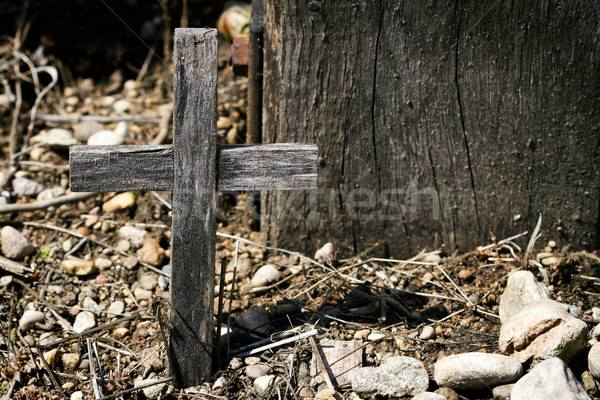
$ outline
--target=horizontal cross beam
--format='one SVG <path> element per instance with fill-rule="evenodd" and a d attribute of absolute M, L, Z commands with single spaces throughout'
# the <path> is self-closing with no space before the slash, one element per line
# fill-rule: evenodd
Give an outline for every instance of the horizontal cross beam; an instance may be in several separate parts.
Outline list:
<path fill-rule="evenodd" d="M 125 145 L 123 146 L 72 146 L 70 150 L 71 190 L 76 191 L 95 191 L 99 192 L 137 190 L 173 190 L 174 182 L 173 145 Z M 312 144 L 259 144 L 257 145 L 218 145 L 217 150 L 217 190 L 259 190 L 268 189 L 283 190 L 316 188 L 317 168 L 317 146 Z"/>

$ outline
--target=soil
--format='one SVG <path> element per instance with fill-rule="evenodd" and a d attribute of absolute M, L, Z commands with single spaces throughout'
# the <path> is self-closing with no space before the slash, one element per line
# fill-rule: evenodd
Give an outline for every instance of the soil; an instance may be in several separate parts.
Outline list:
<path fill-rule="evenodd" d="M 423 361 L 430 375 L 434 391 L 433 364 L 443 356 L 464 352 L 498 352 L 498 303 L 509 273 L 525 266 L 524 255 L 530 235 L 526 233 L 511 241 L 491 240 L 492 245 L 478 248 L 467 254 L 445 254 L 432 248 L 406 261 L 371 259 L 369 252 L 340 260 L 337 251 L 318 261 L 312 260 L 313 254 L 299 255 L 292 249 L 268 249 L 261 245 L 257 222 L 246 214 L 246 195 L 219 194 L 218 232 L 248 240 L 217 237 L 216 286 L 220 283 L 222 257 L 226 257 L 223 321 L 234 329 L 222 343 L 219 369 L 208 383 L 186 392 L 176 389 L 171 381 L 163 388 L 162 399 L 189 398 L 224 399 L 313 397 L 327 386 L 323 379 L 308 372 L 313 354 L 309 339 L 301 339 L 257 354 L 255 358 L 231 357 L 239 350 L 279 332 L 283 338 L 317 328 L 316 342 L 324 338 L 348 341 L 377 331 L 383 334 L 379 339 L 367 340 L 361 348 L 364 366 L 378 365 L 391 355 L 406 355 Z M 170 193 L 135 193 L 135 205 L 117 213 L 107 213 L 101 208 L 115 193 L 98 194 L 88 200 L 37 210 L 0 214 L 0 222 L 22 231 L 36 251 L 19 262 L 36 270 L 23 276 L 1 272 L 5 279 L 0 289 L 0 396 L 9 392 L 14 399 L 66 399 L 79 390 L 85 398 L 94 398 L 89 355 L 97 351 L 103 378 L 97 368 L 94 373 L 104 396 L 121 394 L 123 398 L 143 398 L 141 391 L 129 391 L 136 380 L 169 378 L 169 361 L 164 347 L 166 322 L 159 311 L 160 302 L 170 297 L 164 275 L 169 264 L 170 216 Z M 160 105 L 167 103 L 155 89 L 160 78 L 159 71 L 143 76 L 134 94 L 125 92 L 122 83 L 112 87 L 89 80 L 79 80 L 76 87 L 53 89 L 39 106 L 38 114 L 89 115 L 117 115 L 105 102 L 107 95 L 131 101 L 130 114 L 158 118 Z M 584 320 L 592 322 L 592 308 L 599 305 L 600 266 L 596 253 L 574 253 L 557 247 L 555 243 L 537 243 L 531 257 L 542 265 L 555 300 L 578 307 Z M 244 143 L 247 79 L 232 76 L 221 58 L 219 89 L 220 143 Z M 49 147 L 33 152 L 29 136 L 20 135 L 18 148 L 25 151 L 14 175 L 29 178 L 46 188 L 61 187 L 68 189 L 68 152 Z M 148 237 L 156 239 L 168 256 L 152 268 L 140 264 L 135 247 L 124 249 L 117 231 L 127 224 L 148 231 Z M 277 382 L 261 396 L 256 395 L 253 379 L 246 375 L 245 363 L 267 364 Z M 268 329 L 243 330 L 233 321 L 255 304 L 269 312 Z M 148 144 L 158 133 L 157 123 L 130 123 L 126 144 Z M 86 276 L 69 275 L 60 265 L 68 252 L 80 259 L 94 261 L 97 270 Z M 72 325 L 77 315 L 95 303 L 95 328 L 76 335 L 60 324 L 62 320 Z M 279 280 L 261 290 L 253 290 L 249 281 L 260 267 L 267 264 L 274 265 L 281 274 Z M 0 116 L 3 161 L 10 156 L 9 139 L 13 114 L 6 108 Z M 20 318 L 28 308 L 43 311 L 47 318 L 28 332 L 18 329 Z M 10 178 L 1 190 L 8 203 L 33 204 L 35 197 L 15 194 Z M 18 130 L 25 133 L 33 98 L 25 98 Z M 52 127 L 73 128 L 71 123 L 36 122 L 31 135 Z M 492 391 L 458 392 L 462 399 L 490 399 Z M 126 308 L 116 316 L 106 312 L 109 305 L 122 300 Z M 247 260 L 248 271 L 236 270 L 236 281 L 231 285 L 235 261 Z M 419 337 L 427 324 L 434 328 L 436 337 L 424 339 Z M 586 367 L 584 360 L 571 365 L 578 378 Z M 342 398 L 350 395 L 350 386 L 337 389 Z M 157 283 L 141 286 L 150 275 Z M 152 293 L 147 299 L 139 289 L 145 287 Z M 83 236 L 87 238 L 76 251 L 71 252 Z M 80 359 L 73 364 L 65 354 Z M 542 281 L 543 275 L 536 269 L 531 269 Z"/>

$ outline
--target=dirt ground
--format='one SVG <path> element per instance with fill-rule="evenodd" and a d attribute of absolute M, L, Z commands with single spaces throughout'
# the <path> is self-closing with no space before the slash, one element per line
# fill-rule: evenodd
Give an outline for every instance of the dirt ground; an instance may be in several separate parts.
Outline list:
<path fill-rule="evenodd" d="M 592 308 L 599 306 L 600 264 L 596 254 L 569 251 L 550 243 L 536 243 L 531 259 L 537 261 L 547 278 L 536 267 L 526 266 L 523 257 L 532 233 L 519 233 L 512 239 L 497 238 L 466 254 L 444 254 L 430 248 L 408 260 L 374 259 L 368 252 L 339 260 L 335 249 L 316 261 L 311 254 L 297 255 L 293 249 L 269 249 L 261 245 L 257 222 L 246 215 L 246 196 L 220 195 L 218 232 L 244 239 L 218 236 L 215 286 L 220 284 L 222 257 L 226 257 L 222 322 L 234 329 L 222 340 L 220 369 L 208 383 L 185 393 L 174 388 L 171 380 L 162 385 L 161 398 L 249 399 L 314 397 L 328 383 L 309 372 L 313 352 L 310 339 L 301 339 L 261 352 L 252 360 L 238 357 L 255 342 L 267 343 L 317 329 L 316 340 L 329 339 L 345 341 L 367 339 L 359 348 L 364 366 L 378 365 L 389 355 L 406 355 L 423 361 L 432 379 L 433 364 L 444 355 L 473 351 L 498 352 L 498 304 L 509 272 L 528 267 L 551 287 L 553 299 L 580 308 L 581 318 L 593 327 Z M 104 398 L 143 398 L 140 390 L 131 390 L 137 380 L 170 378 L 165 346 L 165 322 L 158 299 L 169 299 L 168 275 L 170 232 L 170 192 L 134 193 L 136 201 L 118 212 L 107 212 L 102 208 L 115 193 L 96 194 L 87 199 L 46 208 L 0 213 L 0 223 L 22 231 L 35 250 L 19 262 L 34 272 L 12 273 L 0 270 L 0 394 L 16 399 L 60 399 L 81 391 L 84 398 L 94 398 L 93 380 L 100 386 Z M 141 116 L 153 121 L 129 122 L 125 144 L 148 144 L 159 135 L 162 106 L 169 103 L 154 89 L 161 76 L 151 70 L 135 84 L 115 80 L 102 83 L 79 79 L 75 87 L 53 87 L 38 106 L 38 115 L 96 115 L 122 117 Z M 18 132 L 16 170 L 1 189 L 7 204 L 35 204 L 35 195 L 18 194 L 12 183 L 15 176 L 30 179 L 45 189 L 57 187 L 68 191 L 68 150 L 50 146 L 35 147 L 31 139 L 41 131 L 53 128 L 73 129 L 74 123 L 38 121 L 28 129 L 35 93 L 30 83 L 23 81 L 24 96 L 17 120 L 14 116 L 15 102 L 0 111 L 2 166 L 6 170 L 11 155 L 10 138 L 14 123 Z M 219 143 L 244 143 L 247 78 L 234 78 L 221 61 L 219 95 Z M 117 232 L 127 224 L 146 231 L 165 254 L 155 265 L 143 262 L 135 244 L 128 249 Z M 245 373 L 244 363 L 264 364 L 280 380 L 260 396 L 256 394 L 252 378 Z M 249 332 L 234 324 L 235 318 L 256 304 L 268 312 L 267 325 Z M 250 284 L 258 269 L 270 263 L 281 274 L 275 281 L 258 289 Z M 94 327 L 78 335 L 69 330 L 78 314 L 91 309 L 95 316 Z M 83 276 L 67 272 L 64 264 L 67 254 L 94 266 Z M 28 330 L 18 329 L 25 310 L 41 310 L 46 318 Z M 492 391 L 459 392 L 460 398 L 489 399 Z M 578 378 L 586 368 L 584 357 L 571 367 Z M 127 111 L 119 114 L 113 106 L 121 99 L 130 102 Z M 108 313 L 109 307 L 120 301 L 125 307 L 116 314 Z M 435 334 L 423 339 L 424 327 L 431 326 Z M 348 384 L 337 391 L 344 398 L 351 390 Z M 90 369 L 90 357 L 100 368 Z M 105 127 L 112 130 L 118 122 L 110 122 Z M 215 310 L 219 309 L 218 296 L 215 292 Z"/>

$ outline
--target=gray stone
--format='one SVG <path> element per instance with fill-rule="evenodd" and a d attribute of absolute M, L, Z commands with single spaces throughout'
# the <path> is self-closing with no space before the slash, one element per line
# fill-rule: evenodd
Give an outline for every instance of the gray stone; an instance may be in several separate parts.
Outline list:
<path fill-rule="evenodd" d="M 584 389 L 575 376 L 567 366 L 560 358 L 552 357 L 537 364 L 529 373 L 525 375 L 516 383 L 511 392 L 511 400 L 551 399 L 570 400 L 590 400 Z"/>
<path fill-rule="evenodd" d="M 94 314 L 89 311 L 82 311 L 76 316 L 75 321 L 73 325 L 73 331 L 76 333 L 80 333 L 88 329 L 95 327 L 96 323 Z"/>
<path fill-rule="evenodd" d="M 13 281 L 13 276 L 9 275 L 5 275 L 5 276 L 0 277 L 0 286 L 3 287 L 8 287 Z"/>
<path fill-rule="evenodd" d="M 45 314 L 40 311 L 30 310 L 26 310 L 22 316 L 19 321 L 19 328 L 23 331 L 27 331 L 34 328 L 36 323 L 42 323 L 45 319 Z"/>
<path fill-rule="evenodd" d="M 570 315 L 563 305 L 557 302 L 548 299 L 535 301 L 513 316 L 501 326 L 499 340 L 499 348 L 503 353 L 511 355 L 521 362 L 525 362 L 531 359 L 535 362 L 552 357 L 559 357 L 567 362 L 586 347 L 587 325 L 586 323 Z"/>
<path fill-rule="evenodd" d="M 592 332 L 592 337 L 596 339 L 600 339 L 600 324 L 599 324 L 595 326 Z"/>
<path fill-rule="evenodd" d="M 82 303 L 83 308 L 84 308 L 96 314 L 100 313 L 103 309 L 103 307 L 99 305 L 96 301 L 89 297 L 85 297 Z"/>
<path fill-rule="evenodd" d="M 15 194 L 21 196 L 35 196 L 39 194 L 44 188 L 42 185 L 34 181 L 24 177 L 18 177 L 12 180 L 12 187 Z"/>
<path fill-rule="evenodd" d="M 596 379 L 600 379 L 600 343 L 595 343 L 591 348 L 588 354 L 588 368 L 591 373 Z"/>
<path fill-rule="evenodd" d="M 158 283 L 158 279 L 155 273 L 149 272 L 141 274 L 141 275 L 138 280 L 140 284 L 141 287 L 147 290 L 153 291 L 156 287 Z"/>
<path fill-rule="evenodd" d="M 103 130 L 93 134 L 88 140 L 87 143 L 89 145 L 120 145 L 124 143 L 125 139 L 123 136 L 118 134 L 113 131 L 109 130 Z"/>
<path fill-rule="evenodd" d="M 21 259 L 30 254 L 34 251 L 34 248 L 20 232 L 11 226 L 4 226 L 0 232 L 0 239 L 2 251 L 7 258 L 14 259 Z"/>
<path fill-rule="evenodd" d="M 62 355 L 62 362 L 64 366 L 68 368 L 73 369 L 77 368 L 78 365 L 80 361 L 80 355 L 77 353 L 65 353 L 63 354 Z"/>
<path fill-rule="evenodd" d="M 430 325 L 426 325 L 423 329 L 419 336 L 420 339 L 425 340 L 430 340 L 435 339 L 436 335 L 435 329 Z"/>
<path fill-rule="evenodd" d="M 510 398 L 511 392 L 514 386 L 514 384 L 507 384 L 503 385 L 497 386 L 493 388 L 492 392 L 494 399 L 503 400 L 510 400 Z"/>
<path fill-rule="evenodd" d="M 149 290 L 145 289 L 141 287 L 139 287 L 135 289 L 133 293 L 135 298 L 140 301 L 143 300 L 149 300 L 153 297 L 153 292 Z"/>
<path fill-rule="evenodd" d="M 53 199 L 61 196 L 65 194 L 65 189 L 61 187 L 52 187 L 54 188 L 50 188 L 42 190 L 37 196 L 37 200 L 40 201 L 44 201 Z"/>
<path fill-rule="evenodd" d="M 164 382 L 159 384 L 155 384 L 150 386 L 144 387 L 143 386 L 155 383 L 161 379 L 150 378 L 137 380 L 134 385 L 135 388 L 142 387 L 142 391 L 144 395 L 147 399 L 154 399 L 164 395 L 168 389 L 168 385 Z"/>
<path fill-rule="evenodd" d="M 422 362 L 414 358 L 401 356 L 397 356 L 389 359 L 379 367 L 367 367 L 359 369 L 354 375 L 352 379 L 352 390 L 361 396 L 376 396 L 376 395 L 400 397 L 409 395 L 413 396 L 427 390 L 429 383 L 428 374 Z"/>
<path fill-rule="evenodd" d="M 441 387 L 434 391 L 434 393 L 444 396 L 446 400 L 459 400 L 459 396 L 457 392 L 452 389 L 448 387 Z"/>
<path fill-rule="evenodd" d="M 70 397 L 70 400 L 82 400 L 84 399 L 83 392 L 81 391 L 76 391 L 72 393 Z"/>
<path fill-rule="evenodd" d="M 73 126 L 74 133 L 74 137 L 78 140 L 85 142 L 94 134 L 105 129 L 104 125 L 98 122 L 94 121 L 83 121 Z"/>
<path fill-rule="evenodd" d="M 529 304 L 535 301 L 543 299 L 549 299 L 549 295 L 547 290 L 544 285 L 537 281 L 534 275 L 528 271 L 516 271 L 509 275 L 505 289 L 500 299 L 499 308 L 499 314 L 501 323 L 505 323 L 511 315 L 516 314 Z"/>
<path fill-rule="evenodd" d="M 500 384 L 514 382 L 521 376 L 523 372 L 521 363 L 515 359 L 510 357 L 498 354 L 474 353 L 464 353 L 462 354 L 452 355 L 441 359 L 434 365 L 434 378 L 439 386 L 445 386 L 456 389 L 475 389 L 486 388 Z"/>
<path fill-rule="evenodd" d="M 135 227 L 130 225 L 126 225 L 119 228 L 118 232 L 118 236 L 129 241 L 134 248 L 138 248 L 142 246 L 147 235 L 147 231 Z"/>
<path fill-rule="evenodd" d="M 257 395 L 261 395 L 265 393 L 270 387 L 274 381 L 275 379 L 275 375 L 266 375 L 258 378 L 254 380 L 253 385 L 255 391 Z"/>
<path fill-rule="evenodd" d="M 600 308 L 598 307 L 592 307 L 592 317 L 595 319 L 600 319 Z"/>
<path fill-rule="evenodd" d="M 70 146 L 78 144 L 77 142 L 73 137 L 70 131 L 60 128 L 55 128 L 51 129 L 42 131 L 37 135 L 31 138 L 31 143 L 41 143 L 46 144 L 53 147 L 62 149 L 66 149 Z"/>
<path fill-rule="evenodd" d="M 321 248 L 316 251 L 314 257 L 317 261 L 322 262 L 330 261 L 334 256 L 334 249 L 333 244 L 329 242 L 330 243 L 327 243 Z"/>
<path fill-rule="evenodd" d="M 265 309 L 261 307 L 256 305 L 252 305 L 248 310 L 236 317 L 235 322 L 237 325 L 250 331 L 254 331 L 259 334 L 265 335 L 269 334 L 271 329 L 270 324 L 269 313 Z"/>
<path fill-rule="evenodd" d="M 255 273 L 251 281 L 251 285 L 255 287 L 259 287 L 266 286 L 278 281 L 280 279 L 281 275 L 278 269 L 274 265 L 268 264 L 259 268 Z"/>
<path fill-rule="evenodd" d="M 117 316 L 123 313 L 125 306 L 124 302 L 122 301 L 116 301 L 112 303 L 111 303 L 107 311 L 107 315 L 110 317 Z"/>
<path fill-rule="evenodd" d="M 430 392 L 422 392 L 413 397 L 412 400 L 447 400 L 445 396 L 436 393 Z"/>
<path fill-rule="evenodd" d="M 255 365 L 250 365 L 246 367 L 245 372 L 248 377 L 252 379 L 255 379 L 262 376 L 267 375 L 272 373 L 272 369 L 269 365 L 263 364 L 253 364 Z"/>

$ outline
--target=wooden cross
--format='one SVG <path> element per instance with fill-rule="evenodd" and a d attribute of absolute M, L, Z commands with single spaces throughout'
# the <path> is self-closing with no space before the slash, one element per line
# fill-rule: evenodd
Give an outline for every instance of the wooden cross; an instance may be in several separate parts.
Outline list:
<path fill-rule="evenodd" d="M 215 225 L 216 190 L 307 189 L 316 187 L 317 165 L 317 145 L 304 144 L 216 145 L 217 97 L 217 40 L 216 29 L 185 29 L 175 30 L 174 73 L 173 145 L 115 146 L 73 146 L 70 150 L 70 169 L 71 191 L 173 190 L 171 276 L 171 300 L 173 308 L 181 318 L 171 316 L 170 347 L 169 351 L 177 385 L 184 388 L 197 385 L 210 378 L 213 359 L 212 348 L 215 338 L 213 323 L 213 308 L 216 230 Z"/>

